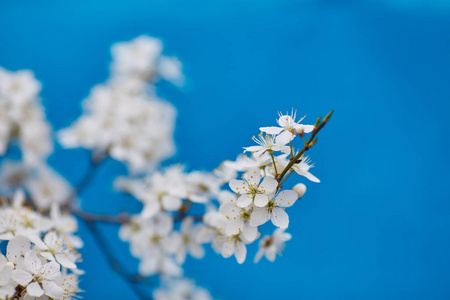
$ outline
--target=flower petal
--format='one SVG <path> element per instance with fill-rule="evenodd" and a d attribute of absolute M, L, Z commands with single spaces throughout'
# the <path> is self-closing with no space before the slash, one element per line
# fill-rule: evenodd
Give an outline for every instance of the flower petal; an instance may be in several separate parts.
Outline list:
<path fill-rule="evenodd" d="M 243 208 L 248 206 L 252 203 L 253 199 L 253 195 L 247 194 L 243 195 L 241 195 L 238 199 L 236 205 Z"/>
<path fill-rule="evenodd" d="M 141 213 L 142 218 L 146 219 L 154 216 L 159 212 L 161 208 L 160 203 L 155 201 L 144 205 L 144 207 Z"/>
<path fill-rule="evenodd" d="M 265 177 L 261 184 L 259 185 L 258 189 L 261 193 L 268 194 L 274 192 L 278 185 L 278 183 L 274 178 L 270 177 Z"/>
<path fill-rule="evenodd" d="M 234 253 L 237 261 L 240 265 L 241 264 L 245 261 L 246 257 L 247 251 L 245 244 L 242 242 L 237 242 L 236 245 L 236 249 Z"/>
<path fill-rule="evenodd" d="M 276 143 L 278 146 L 282 146 L 285 145 L 291 141 L 295 136 L 291 133 L 293 132 L 287 131 L 285 131 L 276 137 Z"/>
<path fill-rule="evenodd" d="M 250 243 L 256 240 L 257 239 L 259 234 L 258 229 L 257 227 L 251 226 L 248 222 L 246 223 L 245 223 L 243 228 L 242 233 L 244 236 Z"/>
<path fill-rule="evenodd" d="M 29 284 L 26 289 L 28 295 L 34 297 L 39 297 L 43 295 L 44 293 L 44 292 L 40 286 L 38 282 L 34 282 L 30 284 Z"/>
<path fill-rule="evenodd" d="M 320 180 L 316 177 L 310 173 L 308 172 L 305 173 L 307 174 L 303 175 L 308 179 L 313 182 L 320 183 Z"/>
<path fill-rule="evenodd" d="M 257 185 L 259 184 L 262 177 L 261 170 L 258 168 L 252 168 L 244 174 L 244 177 L 250 185 Z"/>
<path fill-rule="evenodd" d="M 275 204 L 278 206 L 283 207 L 289 207 L 293 205 L 296 201 L 298 198 L 298 196 L 296 192 L 291 190 L 285 190 L 281 192 L 280 192 L 276 198 L 275 200 Z"/>
<path fill-rule="evenodd" d="M 9 261 L 14 263 L 22 256 L 31 249 L 31 245 L 30 241 L 26 238 L 22 236 L 18 236 L 9 241 L 9 242 L 7 246 L 7 255 L 6 255 Z"/>
<path fill-rule="evenodd" d="M 258 207 L 265 207 L 267 204 L 269 200 L 268 196 L 263 194 L 256 194 L 254 198 L 254 204 Z"/>
<path fill-rule="evenodd" d="M 264 208 L 254 208 L 253 212 L 251 213 L 250 220 L 250 225 L 256 227 L 261 225 L 267 222 L 270 218 L 270 216 L 268 210 Z"/>
<path fill-rule="evenodd" d="M 41 268 L 40 273 L 42 274 L 42 278 L 46 280 L 55 280 L 60 274 L 60 266 L 57 262 L 53 261 L 46 264 Z"/>
<path fill-rule="evenodd" d="M 313 131 L 315 126 L 313 125 L 303 125 L 303 129 L 304 133 L 309 133 Z"/>
<path fill-rule="evenodd" d="M 55 256 L 58 263 L 62 266 L 69 269 L 73 269 L 77 268 L 77 267 L 74 262 L 74 257 L 73 256 L 71 257 L 66 254 L 61 253 L 57 253 Z"/>
<path fill-rule="evenodd" d="M 178 197 L 176 197 L 167 195 L 162 198 L 162 206 L 167 210 L 173 211 L 177 210 L 181 207 L 182 203 L 181 199 Z"/>
<path fill-rule="evenodd" d="M 283 229 L 285 229 L 288 227 L 289 223 L 289 218 L 287 214 L 284 210 L 285 209 L 278 208 L 274 208 L 271 214 L 271 220 L 274 225 Z"/>
<path fill-rule="evenodd" d="M 23 286 L 26 286 L 33 278 L 33 276 L 28 272 L 24 270 L 20 269 L 17 269 L 13 271 L 11 277 L 14 281 Z"/>
<path fill-rule="evenodd" d="M 283 128 L 279 127 L 269 126 L 271 127 L 260 127 L 259 130 L 266 133 L 274 135 L 279 134 L 282 130 L 283 132 Z"/>
<path fill-rule="evenodd" d="M 64 290 L 53 281 L 44 280 L 42 283 L 44 292 L 45 294 L 46 295 L 54 299 L 59 299 L 63 296 L 64 292 Z"/>
<path fill-rule="evenodd" d="M 247 194 L 249 190 L 248 184 L 245 181 L 241 180 L 232 179 L 229 183 L 230 189 L 234 192 L 238 194 Z"/>

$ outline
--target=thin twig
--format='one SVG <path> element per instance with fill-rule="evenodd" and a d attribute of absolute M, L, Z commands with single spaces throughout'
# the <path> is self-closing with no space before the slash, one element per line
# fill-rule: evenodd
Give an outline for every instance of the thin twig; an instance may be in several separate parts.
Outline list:
<path fill-rule="evenodd" d="M 83 219 L 93 236 L 96 241 L 98 246 L 105 256 L 110 266 L 118 275 L 124 279 L 124 280 L 130 288 L 140 299 L 145 300 L 153 299 L 144 293 L 134 284 L 141 281 L 145 279 L 144 277 L 133 275 L 135 274 L 127 274 L 125 270 L 121 266 L 110 249 L 105 238 L 101 232 L 96 228 L 94 221 L 90 220 Z"/>

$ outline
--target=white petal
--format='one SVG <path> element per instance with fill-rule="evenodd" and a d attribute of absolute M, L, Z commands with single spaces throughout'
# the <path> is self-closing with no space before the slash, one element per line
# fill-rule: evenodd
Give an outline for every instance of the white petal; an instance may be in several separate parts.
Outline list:
<path fill-rule="evenodd" d="M 57 253 L 55 256 L 58 263 L 62 266 L 69 269 L 73 269 L 77 268 L 77 267 L 74 262 L 74 257 L 71 257 L 66 254 L 61 253 Z"/>
<path fill-rule="evenodd" d="M 13 267 L 12 263 L 9 264 L 3 267 L 2 268 L 0 271 L 0 287 L 7 285 L 10 280 L 14 267 Z"/>
<path fill-rule="evenodd" d="M 274 262 L 276 257 L 277 251 L 276 253 L 276 249 L 275 247 L 271 247 L 267 249 L 265 255 L 267 259 L 271 262 Z"/>
<path fill-rule="evenodd" d="M 244 147 L 244 152 L 255 152 L 260 151 L 265 149 L 261 146 L 251 146 L 249 147 Z"/>
<path fill-rule="evenodd" d="M 55 259 L 55 258 L 52 253 L 48 252 L 40 252 L 39 255 L 50 261 L 54 261 Z"/>
<path fill-rule="evenodd" d="M 228 220 L 233 219 L 238 217 L 240 213 L 241 209 L 242 208 L 237 207 L 236 204 L 232 203 L 228 203 L 221 205 L 219 209 L 219 212 L 227 217 Z"/>
<path fill-rule="evenodd" d="M 278 206 L 283 207 L 289 207 L 293 205 L 296 201 L 298 198 L 298 196 L 296 192 L 291 190 L 285 190 L 281 192 L 280 192 L 276 198 L 275 200 L 275 204 Z"/>
<path fill-rule="evenodd" d="M 260 259 L 261 259 L 264 254 L 264 250 L 263 248 L 259 248 L 259 249 L 256 254 L 254 259 L 254 263 L 258 263 Z"/>
<path fill-rule="evenodd" d="M 315 126 L 313 125 L 303 125 L 303 129 L 304 133 L 309 133 L 313 131 Z"/>
<path fill-rule="evenodd" d="M 254 198 L 254 204 L 258 207 L 265 207 L 267 204 L 269 200 L 268 196 L 263 194 L 256 194 Z"/>
<path fill-rule="evenodd" d="M 58 299 L 62 297 L 64 293 L 64 290 L 53 281 L 44 280 L 42 283 L 45 295 L 46 295 L 54 299 Z"/>
<path fill-rule="evenodd" d="M 239 219 L 231 219 L 227 224 L 226 230 L 226 234 L 229 235 L 233 235 L 237 234 L 241 232 L 243 228 L 243 221 Z"/>
<path fill-rule="evenodd" d="M 245 244 L 241 242 L 237 242 L 236 245 L 236 249 L 234 253 L 237 261 L 240 264 L 242 264 L 245 260 L 247 252 L 247 250 Z"/>
<path fill-rule="evenodd" d="M 20 269 L 17 269 L 13 271 L 11 277 L 14 281 L 23 286 L 26 286 L 33 278 L 33 276 L 28 272 L 24 270 Z"/>
<path fill-rule="evenodd" d="M 181 232 L 185 233 L 189 233 L 191 230 L 193 225 L 194 219 L 191 217 L 187 217 L 182 221 L 181 228 Z"/>
<path fill-rule="evenodd" d="M 258 236 L 258 228 L 256 227 L 251 226 L 249 223 L 245 223 L 243 228 L 242 233 L 244 236 L 250 243 L 256 240 Z"/>
<path fill-rule="evenodd" d="M 265 177 L 261 184 L 260 184 L 258 188 L 259 190 L 260 191 L 265 194 L 269 194 L 273 192 L 274 192 L 278 185 L 278 183 L 274 178 L 270 177 Z"/>
<path fill-rule="evenodd" d="M 245 181 L 241 180 L 232 179 L 229 183 L 230 189 L 234 192 L 238 194 L 247 194 L 249 190 L 248 185 Z"/>
<path fill-rule="evenodd" d="M 253 195 L 247 194 L 243 195 L 241 195 L 238 199 L 236 204 L 239 208 L 240 207 L 244 208 L 248 206 L 252 203 L 253 199 Z"/>
<path fill-rule="evenodd" d="M 34 274 L 38 273 L 40 269 L 42 264 L 40 259 L 38 258 L 35 250 L 34 250 L 26 253 L 25 254 L 24 263 L 27 270 Z"/>
<path fill-rule="evenodd" d="M 270 218 L 270 216 L 268 210 L 264 208 L 254 208 L 253 212 L 251 213 L 250 220 L 250 225 L 256 227 L 261 225 L 267 222 Z"/>
<path fill-rule="evenodd" d="M 33 297 L 39 297 L 43 295 L 44 293 L 44 292 L 40 286 L 38 282 L 34 282 L 27 286 L 26 290 L 28 295 L 32 296 Z"/>
<path fill-rule="evenodd" d="M 157 202 L 155 201 L 144 205 L 144 207 L 141 213 L 142 218 L 146 218 L 144 219 L 150 218 L 154 216 L 159 212 L 161 207 L 160 206 L 159 202 Z"/>
<path fill-rule="evenodd" d="M 162 202 L 164 209 L 171 211 L 173 211 L 177 210 L 181 207 L 182 203 L 181 199 L 180 198 L 167 195 L 162 198 Z"/>
<path fill-rule="evenodd" d="M 316 177 L 310 173 L 308 171 L 304 176 L 309 179 L 309 180 L 313 182 L 320 183 L 320 180 Z"/>
<path fill-rule="evenodd" d="M 195 258 L 199 259 L 203 258 L 205 253 L 204 249 L 201 245 L 194 243 L 190 243 L 189 248 L 188 247 L 190 255 L 194 257 Z"/>
<path fill-rule="evenodd" d="M 52 261 L 44 265 L 40 271 L 41 275 L 42 273 L 42 278 L 46 280 L 55 280 L 60 274 L 60 265 L 56 262 Z"/>
<path fill-rule="evenodd" d="M 222 256 L 226 258 L 229 257 L 234 254 L 235 248 L 235 242 L 230 239 L 226 239 L 223 244 L 221 250 L 221 252 Z"/>
<path fill-rule="evenodd" d="M 295 136 L 291 133 L 293 132 L 287 131 L 285 131 L 276 137 L 276 143 L 278 146 L 282 146 L 285 145 L 291 141 Z"/>
<path fill-rule="evenodd" d="M 262 177 L 261 170 L 258 168 L 254 168 L 252 169 L 251 169 L 244 174 L 244 177 L 250 185 L 258 185 Z"/>
<path fill-rule="evenodd" d="M 269 134 L 275 135 L 280 133 L 284 129 L 280 127 L 276 127 L 272 126 L 270 127 L 260 127 L 259 130 L 263 132 L 265 132 Z"/>
<path fill-rule="evenodd" d="M 9 241 L 8 245 L 7 246 L 7 255 L 8 260 L 14 263 L 22 256 L 31 249 L 31 245 L 30 241 L 26 238 L 22 236 L 18 236 Z"/>
<path fill-rule="evenodd" d="M 283 229 L 285 229 L 288 227 L 289 223 L 289 218 L 287 214 L 284 210 L 285 209 L 278 208 L 274 208 L 271 214 L 271 220 L 274 225 Z"/>

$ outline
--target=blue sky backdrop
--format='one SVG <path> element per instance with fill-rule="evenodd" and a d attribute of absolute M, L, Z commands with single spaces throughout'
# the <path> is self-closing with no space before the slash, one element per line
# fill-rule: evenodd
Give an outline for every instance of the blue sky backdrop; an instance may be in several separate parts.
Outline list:
<path fill-rule="evenodd" d="M 257 245 L 251 246 L 246 264 L 240 265 L 232 258 L 226 260 L 209 250 L 204 260 L 189 259 L 186 265 L 186 275 L 193 278 L 220 299 L 387 299 L 450 299 L 450 191 L 449 187 L 450 43 L 450 6 L 444 1 L 314 1 L 264 0 L 194 1 L 168 0 L 88 1 L 84 0 L 50 1 L 0 0 L 0 66 L 11 70 L 32 69 L 43 84 L 42 96 L 48 118 L 55 129 L 65 128 L 81 114 L 81 102 L 88 94 L 91 87 L 107 78 L 111 44 L 145 34 L 160 37 L 165 43 L 166 54 L 176 55 L 183 62 L 188 84 L 181 90 L 167 84 L 159 84 L 159 94 L 178 108 L 176 139 L 178 153 L 170 162 L 186 163 L 189 168 L 211 170 L 225 159 L 232 159 L 248 145 L 260 126 L 273 126 L 278 112 L 296 108 L 310 123 L 333 108 L 335 112 L 331 122 L 319 136 L 319 144 L 310 152 L 317 166 L 311 171 L 323 181 L 319 184 L 308 183 L 307 195 L 290 210 L 291 223 L 288 231 L 294 235 L 284 252 L 273 264 L 264 260 L 255 265 L 252 261 Z M 85 299 L 133 299 L 134 295 L 109 267 L 86 229 L 82 227 L 81 234 L 85 241 L 82 284 Z M 109 161 L 101 169 L 93 187 L 87 190 L 81 199 L 86 210 L 113 214 L 124 209 L 136 210 L 136 201 L 113 192 L 112 179 L 127 172 L 121 163 Z M 73 183 L 78 180 L 87 166 L 87 151 L 57 149 L 49 162 Z M 135 270 L 137 261 L 131 258 L 127 244 L 118 242 L 116 226 L 103 226 L 111 246 L 129 270 Z M 304 179 L 297 177 L 291 184 Z"/>

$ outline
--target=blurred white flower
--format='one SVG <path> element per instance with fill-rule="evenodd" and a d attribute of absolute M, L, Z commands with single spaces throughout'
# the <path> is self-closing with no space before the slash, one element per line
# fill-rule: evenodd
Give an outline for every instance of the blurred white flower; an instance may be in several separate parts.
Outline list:
<path fill-rule="evenodd" d="M 207 290 L 201 287 L 195 285 L 194 281 L 187 279 L 182 278 L 180 279 L 173 279 L 164 281 L 164 286 L 157 289 L 153 292 L 153 298 L 156 300 L 211 300 L 213 299 Z"/>
<path fill-rule="evenodd" d="M 285 242 L 291 239 L 291 234 L 285 232 L 284 229 L 277 228 L 271 236 L 264 236 L 261 240 L 259 244 L 259 249 L 255 257 L 254 262 L 257 263 L 264 255 L 269 261 L 273 262 L 275 259 L 277 254 L 280 255 L 285 246 Z"/>

